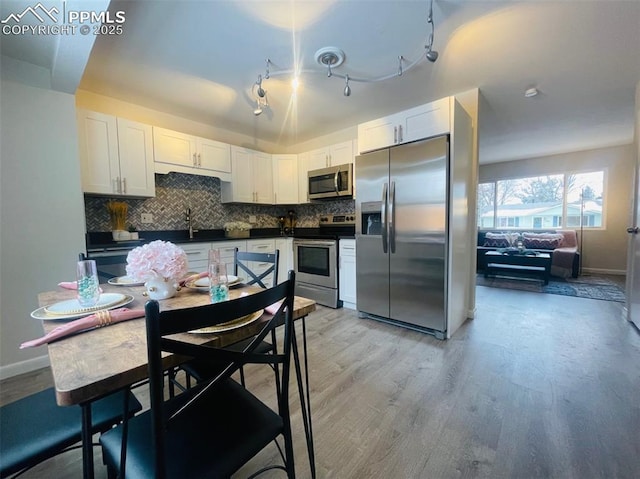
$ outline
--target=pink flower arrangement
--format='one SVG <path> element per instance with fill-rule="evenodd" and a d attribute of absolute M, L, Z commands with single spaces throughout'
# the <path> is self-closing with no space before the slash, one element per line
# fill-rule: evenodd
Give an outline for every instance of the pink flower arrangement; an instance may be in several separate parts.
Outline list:
<path fill-rule="evenodd" d="M 178 280 L 184 277 L 188 270 L 188 262 L 186 253 L 181 248 L 170 242 L 156 240 L 144 245 L 137 247 L 128 253 L 126 271 L 127 275 L 138 281 L 145 281 L 158 276 L 168 279 Z"/>

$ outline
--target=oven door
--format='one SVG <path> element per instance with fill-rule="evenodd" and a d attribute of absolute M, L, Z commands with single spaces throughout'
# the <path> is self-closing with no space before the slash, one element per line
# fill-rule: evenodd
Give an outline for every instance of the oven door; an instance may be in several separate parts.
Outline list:
<path fill-rule="evenodd" d="M 325 287 L 334 289 L 338 287 L 337 264 L 337 242 L 334 240 L 294 240 L 293 244 L 294 248 L 294 266 L 296 274 L 296 281 Z"/>

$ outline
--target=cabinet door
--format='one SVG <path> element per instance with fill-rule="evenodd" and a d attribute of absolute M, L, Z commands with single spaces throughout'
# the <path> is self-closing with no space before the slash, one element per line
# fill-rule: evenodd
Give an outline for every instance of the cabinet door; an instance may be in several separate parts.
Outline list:
<path fill-rule="evenodd" d="M 288 272 L 294 268 L 293 261 L 293 238 L 284 238 L 282 239 L 275 239 L 275 248 L 279 251 L 278 280 L 278 284 L 288 280 Z"/>
<path fill-rule="evenodd" d="M 197 162 L 196 151 L 196 138 L 186 134 L 156 127 L 153 127 L 153 137 L 155 162 L 190 167 L 195 167 Z"/>
<path fill-rule="evenodd" d="M 258 253 L 272 253 L 276 250 L 275 244 L 275 240 L 272 239 L 268 240 L 247 240 L 247 251 Z M 249 267 L 257 276 L 269 268 L 271 264 L 264 262 L 250 262 Z M 262 280 L 266 287 L 271 287 L 274 285 L 273 280 L 274 282 L 273 274 L 270 274 Z"/>
<path fill-rule="evenodd" d="M 120 181 L 118 143 L 116 117 L 86 110 L 78 110 L 77 116 L 79 143 L 79 152 L 81 163 L 82 187 L 84 193 L 113 194 L 120 194 Z"/>
<path fill-rule="evenodd" d="M 309 171 L 328 167 L 330 164 L 329 155 L 330 153 L 328 148 L 321 148 L 323 149 L 314 150 L 309 153 L 309 162 L 308 169 Z"/>
<path fill-rule="evenodd" d="M 449 96 L 442 99 L 404 111 L 400 123 L 402 128 L 401 133 L 400 143 L 405 143 L 448 133 L 450 130 L 449 120 L 450 106 Z"/>
<path fill-rule="evenodd" d="M 331 146 L 329 149 L 329 155 L 330 165 L 328 166 L 333 166 L 351 163 L 354 164 L 353 143 L 350 139 L 349 141 L 342 142 Z"/>
<path fill-rule="evenodd" d="M 208 252 L 211 247 L 211 243 L 192 243 L 190 244 L 184 244 L 180 245 L 187 255 L 188 263 L 189 272 L 202 272 L 207 271 L 208 263 Z"/>
<path fill-rule="evenodd" d="M 122 193 L 129 196 L 151 197 L 155 196 L 155 186 L 152 126 L 118 118 L 117 123 L 120 170 Z"/>
<path fill-rule="evenodd" d="M 304 204 L 309 203 L 308 194 L 308 175 L 310 159 L 310 153 L 306 152 L 298 155 L 298 204 Z"/>
<path fill-rule="evenodd" d="M 395 115 L 390 116 L 374 120 L 358 125 L 358 144 L 361 153 L 393 145 L 397 142 L 397 127 L 399 118 Z"/>
<path fill-rule="evenodd" d="M 339 245 L 339 256 L 340 260 L 339 271 L 339 298 L 344 302 L 346 307 L 350 307 L 355 308 L 356 302 L 356 271 L 355 240 L 340 240 Z"/>
<path fill-rule="evenodd" d="M 201 138 L 199 138 L 196 145 L 197 153 L 197 167 L 203 169 L 211 171 L 217 171 L 227 173 L 231 173 L 231 149 L 229 144 L 219 142 L 212 140 Z"/>
<path fill-rule="evenodd" d="M 253 186 L 255 193 L 255 203 L 270 204 L 274 204 L 273 174 L 272 159 L 270 154 L 258 152 L 252 152 L 252 170 Z"/>
<path fill-rule="evenodd" d="M 239 202 L 250 203 L 254 202 L 253 175 L 251 151 L 244 148 L 231 146 L 232 178 L 231 182 L 221 182 L 222 202 Z"/>
<path fill-rule="evenodd" d="M 234 252 L 236 247 L 240 251 L 247 251 L 247 240 L 241 240 L 239 241 L 224 241 L 212 243 L 212 249 L 218 249 L 220 254 L 221 261 L 225 263 L 227 270 L 227 274 L 235 275 L 234 260 Z M 241 272 L 239 276 L 244 277 Z"/>
<path fill-rule="evenodd" d="M 275 204 L 298 204 L 298 156 L 294 154 L 288 155 L 272 155 L 273 171 L 274 199 Z"/>

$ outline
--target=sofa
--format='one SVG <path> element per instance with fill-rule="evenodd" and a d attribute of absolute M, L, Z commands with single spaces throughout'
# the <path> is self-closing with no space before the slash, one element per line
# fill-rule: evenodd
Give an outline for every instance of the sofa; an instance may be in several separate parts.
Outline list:
<path fill-rule="evenodd" d="M 550 254 L 552 260 L 551 275 L 564 278 L 570 277 L 577 278 L 579 273 L 580 263 L 580 254 L 578 250 L 578 242 L 576 230 L 555 229 L 551 230 L 541 230 L 509 229 L 507 230 L 478 230 L 477 249 L 477 272 L 483 271 L 486 266 L 485 252 L 492 250 L 497 250 L 508 247 L 512 244 L 516 245 L 517 241 L 521 241 L 524 248 L 530 250 Z"/>

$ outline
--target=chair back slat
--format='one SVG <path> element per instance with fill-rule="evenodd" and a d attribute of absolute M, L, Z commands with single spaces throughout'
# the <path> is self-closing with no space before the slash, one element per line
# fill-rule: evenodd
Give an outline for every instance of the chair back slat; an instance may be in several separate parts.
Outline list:
<path fill-rule="evenodd" d="M 279 251 L 277 249 L 272 253 L 242 252 L 235 248 L 234 257 L 234 275 L 238 276 L 245 273 L 248 277 L 244 282 L 248 285 L 257 285 L 263 288 L 267 287 L 263 281 L 269 274 L 273 273 L 273 286 L 278 282 L 278 275 Z M 266 263 L 271 264 L 266 270 L 259 274 L 254 271 L 250 268 L 250 262 L 259 263 Z"/>

